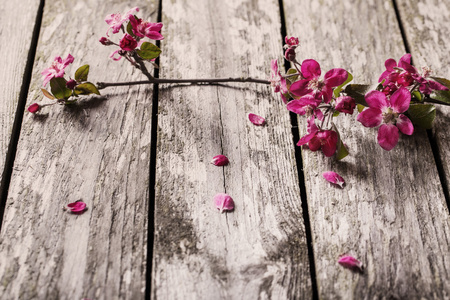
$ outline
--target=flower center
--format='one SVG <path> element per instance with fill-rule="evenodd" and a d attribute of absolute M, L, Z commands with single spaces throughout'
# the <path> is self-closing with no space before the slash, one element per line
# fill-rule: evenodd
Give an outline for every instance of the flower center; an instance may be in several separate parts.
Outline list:
<path fill-rule="evenodd" d="M 395 124 L 398 117 L 398 113 L 395 113 L 390 107 L 382 114 L 384 123 L 390 123 Z"/>
<path fill-rule="evenodd" d="M 310 80 L 308 84 L 308 88 L 314 90 L 314 91 L 318 91 L 322 90 L 323 86 L 325 85 L 323 81 L 319 80 L 319 78 L 315 78 L 311 80 Z"/>

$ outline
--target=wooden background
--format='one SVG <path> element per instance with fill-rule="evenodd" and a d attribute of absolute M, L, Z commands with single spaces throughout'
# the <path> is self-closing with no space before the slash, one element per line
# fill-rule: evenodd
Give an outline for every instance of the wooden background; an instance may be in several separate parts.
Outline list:
<path fill-rule="evenodd" d="M 376 82 L 387 58 L 399 59 L 406 52 L 412 53 L 414 65 L 429 65 L 437 75 L 449 78 L 450 2 L 435 0 L 407 1 L 337 1 L 206 0 L 138 1 L 59 0 L 49 1 L 24 0 L 19 3 L 7 2 L 0 7 L 0 64 L 1 155 L 1 174 L 0 299 L 429 299 L 450 299 L 450 292 L 449 147 L 449 108 L 440 107 L 433 131 L 417 129 L 412 137 L 402 136 L 393 151 L 385 152 L 376 142 L 376 130 L 362 127 L 352 116 L 338 118 L 340 130 L 351 155 L 339 162 L 294 146 L 304 131 L 304 118 L 293 119 L 269 86 L 254 84 L 132 86 L 104 89 L 101 97 L 92 96 L 71 107 L 52 106 L 33 116 L 24 107 L 43 100 L 41 71 L 50 65 L 55 56 L 74 55 L 75 61 L 67 73 L 72 75 L 78 65 L 91 64 L 90 80 L 111 82 L 146 79 L 125 61 L 114 62 L 107 57 L 115 48 L 102 46 L 97 40 L 106 33 L 105 16 L 139 6 L 139 17 L 164 23 L 159 78 L 205 78 L 249 76 L 265 79 L 270 75 L 270 59 L 281 58 L 284 35 L 299 37 L 298 59 L 313 58 L 319 61 L 323 73 L 334 67 L 347 68 L 355 77 L 356 84 Z M 212 196 L 223 191 L 234 197 L 235 212 L 221 214 L 213 207 Z M 343 252 L 359 258 L 366 267 L 364 274 L 354 273 L 336 264 Z M 344 189 L 335 189 L 321 177 L 322 172 L 332 170 L 341 174 L 348 182 Z M 89 208 L 83 215 L 70 215 L 62 207 L 77 200 L 86 202 Z M 218 153 L 230 158 L 230 165 L 219 168 L 208 163 Z M 248 121 L 249 112 L 266 117 L 267 125 L 259 128 Z"/>

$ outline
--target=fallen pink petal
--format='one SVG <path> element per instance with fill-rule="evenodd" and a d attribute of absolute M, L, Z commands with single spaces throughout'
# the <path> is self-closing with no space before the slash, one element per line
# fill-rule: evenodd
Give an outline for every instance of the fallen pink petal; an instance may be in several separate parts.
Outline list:
<path fill-rule="evenodd" d="M 223 166 L 228 165 L 229 161 L 227 157 L 224 155 L 216 155 L 218 156 L 214 156 L 211 162 L 213 164 L 216 166 Z"/>
<path fill-rule="evenodd" d="M 353 271 L 357 271 L 362 273 L 364 269 L 362 262 L 351 256 L 346 255 L 339 257 L 338 263 L 345 268 L 349 269 Z"/>
<path fill-rule="evenodd" d="M 227 194 L 223 193 L 219 193 L 214 196 L 214 203 L 217 209 L 219 209 L 222 214 L 223 212 L 224 211 L 230 211 L 234 210 L 234 202 L 232 198 Z"/>
<path fill-rule="evenodd" d="M 339 186 L 342 188 L 344 187 L 345 181 L 340 175 L 335 172 L 331 171 L 328 171 L 323 173 L 323 177 L 329 182 Z"/>
<path fill-rule="evenodd" d="M 262 117 L 252 113 L 251 112 L 248 116 L 249 120 L 255 125 L 260 126 L 265 124 L 265 119 Z"/>
<path fill-rule="evenodd" d="M 83 213 L 86 209 L 86 203 L 85 203 L 82 201 L 75 201 L 77 202 L 70 203 L 66 206 L 70 209 L 71 212 L 75 214 L 79 214 Z"/>

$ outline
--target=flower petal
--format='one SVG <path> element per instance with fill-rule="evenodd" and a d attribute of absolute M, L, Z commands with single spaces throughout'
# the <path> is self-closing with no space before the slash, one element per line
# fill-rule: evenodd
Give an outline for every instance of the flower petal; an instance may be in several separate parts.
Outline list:
<path fill-rule="evenodd" d="M 71 212 L 75 214 L 79 214 L 83 213 L 86 209 L 86 203 L 85 203 L 82 201 L 75 201 L 77 202 L 70 203 L 66 206 L 70 209 Z"/>
<path fill-rule="evenodd" d="M 213 164 L 216 166 L 224 166 L 228 164 L 229 162 L 228 158 L 224 155 L 216 155 L 218 156 L 214 156 L 211 162 Z"/>
<path fill-rule="evenodd" d="M 321 140 L 321 144 L 322 152 L 323 152 L 325 156 L 330 157 L 334 155 L 337 149 L 337 146 L 338 136 L 336 132 L 331 130 L 326 130 L 324 131 L 319 133 L 318 136 Z"/>
<path fill-rule="evenodd" d="M 398 65 L 399 67 L 405 69 L 405 71 L 407 67 L 411 65 L 411 54 L 409 53 L 405 53 L 400 59 Z"/>
<path fill-rule="evenodd" d="M 330 70 L 324 75 L 325 84 L 330 87 L 336 87 L 340 85 L 346 81 L 348 77 L 348 72 L 345 70 L 341 68 L 335 68 Z"/>
<path fill-rule="evenodd" d="M 382 120 L 382 112 L 380 109 L 376 108 L 370 108 L 372 107 L 364 109 L 361 113 L 359 113 L 357 117 L 357 121 L 361 122 L 363 126 L 368 127 L 375 127 L 381 124 Z"/>
<path fill-rule="evenodd" d="M 362 263 L 360 261 L 353 257 L 352 256 L 344 255 L 339 258 L 338 262 L 340 265 L 353 271 L 363 272 L 364 268 Z"/>
<path fill-rule="evenodd" d="M 394 92 L 390 98 L 390 100 L 391 106 L 396 113 L 402 113 L 408 110 L 410 103 L 411 99 L 411 95 L 409 91 L 409 90 L 404 87 L 400 87 L 397 91 Z"/>
<path fill-rule="evenodd" d="M 305 80 L 299 80 L 295 82 L 291 85 L 289 89 L 292 94 L 299 97 L 303 96 L 311 92 L 312 92 L 312 90 L 308 88 L 309 80 Z"/>
<path fill-rule="evenodd" d="M 313 132 L 306 135 L 301 138 L 300 139 L 297 144 L 297 146 L 301 146 L 307 143 L 316 135 L 316 131 Z"/>
<path fill-rule="evenodd" d="M 249 120 L 255 125 L 256 125 L 260 126 L 265 124 L 265 119 L 263 117 L 256 115 L 252 113 L 251 112 L 248 116 Z"/>
<path fill-rule="evenodd" d="M 234 208 L 234 202 L 232 198 L 227 194 L 223 193 L 219 193 L 215 195 L 213 199 L 214 201 L 214 203 L 217 209 L 219 209 L 221 213 L 224 211 L 232 211 Z"/>
<path fill-rule="evenodd" d="M 414 127 L 410 119 L 406 116 L 402 114 L 400 114 L 397 120 L 396 125 L 400 131 L 404 134 L 408 135 L 412 135 L 414 131 Z"/>
<path fill-rule="evenodd" d="M 345 183 L 344 179 L 338 174 L 335 172 L 331 171 L 327 171 L 322 174 L 325 179 L 329 182 L 339 186 L 342 188 Z"/>
<path fill-rule="evenodd" d="M 382 124 L 378 130 L 378 134 L 377 138 L 378 142 L 382 148 L 388 151 L 392 150 L 394 148 L 398 141 L 399 137 L 399 132 L 398 128 L 394 125 L 390 124 Z"/>
<path fill-rule="evenodd" d="M 428 79 L 428 83 L 431 89 L 434 90 L 450 90 L 447 87 L 435 81 L 429 80 Z"/>
<path fill-rule="evenodd" d="M 308 80 L 316 78 L 320 76 L 321 75 L 321 71 L 320 66 L 318 62 L 312 59 L 307 59 L 302 62 L 301 69 L 301 71 L 304 77 Z"/>
<path fill-rule="evenodd" d="M 365 100 L 371 108 L 377 108 L 381 110 L 386 107 L 388 106 L 387 100 L 385 94 L 379 91 L 374 90 L 369 92 L 365 95 Z"/>
<path fill-rule="evenodd" d="M 397 63 L 396 62 L 394 59 L 390 58 L 391 59 L 387 59 L 385 62 L 386 71 L 387 71 L 391 72 L 394 71 L 394 67 L 397 67 Z"/>

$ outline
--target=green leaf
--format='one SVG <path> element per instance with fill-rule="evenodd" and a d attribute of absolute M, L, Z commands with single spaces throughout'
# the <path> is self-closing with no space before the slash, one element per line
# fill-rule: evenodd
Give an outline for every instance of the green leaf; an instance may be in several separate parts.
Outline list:
<path fill-rule="evenodd" d="M 368 105 L 366 101 L 365 100 L 365 94 L 366 94 L 370 91 L 375 89 L 376 88 L 372 85 L 352 84 L 348 84 L 344 90 L 345 93 L 355 99 L 355 103 L 368 107 Z"/>
<path fill-rule="evenodd" d="M 339 131 L 335 125 L 336 124 L 332 123 L 332 127 L 335 132 L 337 133 L 338 137 L 336 154 L 336 158 L 337 160 L 341 160 L 347 156 L 348 156 L 349 153 L 347 149 L 341 139 Z"/>
<path fill-rule="evenodd" d="M 100 95 L 100 94 L 96 86 L 93 84 L 89 82 L 88 82 L 77 85 L 76 88 L 75 86 L 74 93 L 77 95 L 84 95 L 95 94 Z"/>
<path fill-rule="evenodd" d="M 52 100 L 56 99 L 55 98 L 52 94 L 45 89 L 41 88 L 41 90 L 46 97 Z"/>
<path fill-rule="evenodd" d="M 85 65 L 78 68 L 75 73 L 75 80 L 78 82 L 86 81 L 88 80 L 89 66 L 90 65 Z"/>
<path fill-rule="evenodd" d="M 65 99 L 69 98 L 72 94 L 72 90 L 66 87 L 67 82 L 64 78 L 60 77 L 58 78 L 52 78 L 50 81 L 51 91 L 54 96 L 58 99 Z"/>
<path fill-rule="evenodd" d="M 436 109 L 434 105 L 430 104 L 411 104 L 407 112 L 406 113 L 407 115 L 411 120 L 413 124 L 423 128 L 428 129 L 432 128 L 433 122 L 436 116 Z"/>
<path fill-rule="evenodd" d="M 365 106 L 360 104 L 357 104 L 357 109 L 360 114 L 363 110 L 364 110 Z"/>
<path fill-rule="evenodd" d="M 132 26 L 131 22 L 128 22 L 126 29 L 127 33 L 133 36 L 134 36 L 133 32 L 132 31 Z"/>
<path fill-rule="evenodd" d="M 137 50 L 136 51 L 139 56 L 143 59 L 150 60 L 158 57 L 161 52 L 160 48 L 153 44 L 148 42 L 144 42 L 141 46 L 141 48 Z"/>
<path fill-rule="evenodd" d="M 444 91 L 434 90 L 432 94 L 430 94 L 430 98 L 434 99 L 447 104 L 450 104 L 450 91 Z"/>
<path fill-rule="evenodd" d="M 339 116 L 340 112 L 338 111 L 334 111 L 333 113 L 333 117 L 335 117 Z"/>
<path fill-rule="evenodd" d="M 353 80 L 353 77 L 351 73 L 347 72 L 348 73 L 348 77 L 346 81 L 339 86 L 335 88 L 334 92 L 334 96 L 335 98 L 339 97 L 339 95 L 344 86 L 346 85 Z"/>
<path fill-rule="evenodd" d="M 286 77 L 290 83 L 294 83 L 296 80 L 297 82 L 297 80 L 299 76 L 297 75 L 295 76 L 290 76 Z M 286 73 L 286 75 L 289 75 L 298 73 L 298 71 L 294 68 L 290 68 Z"/>

